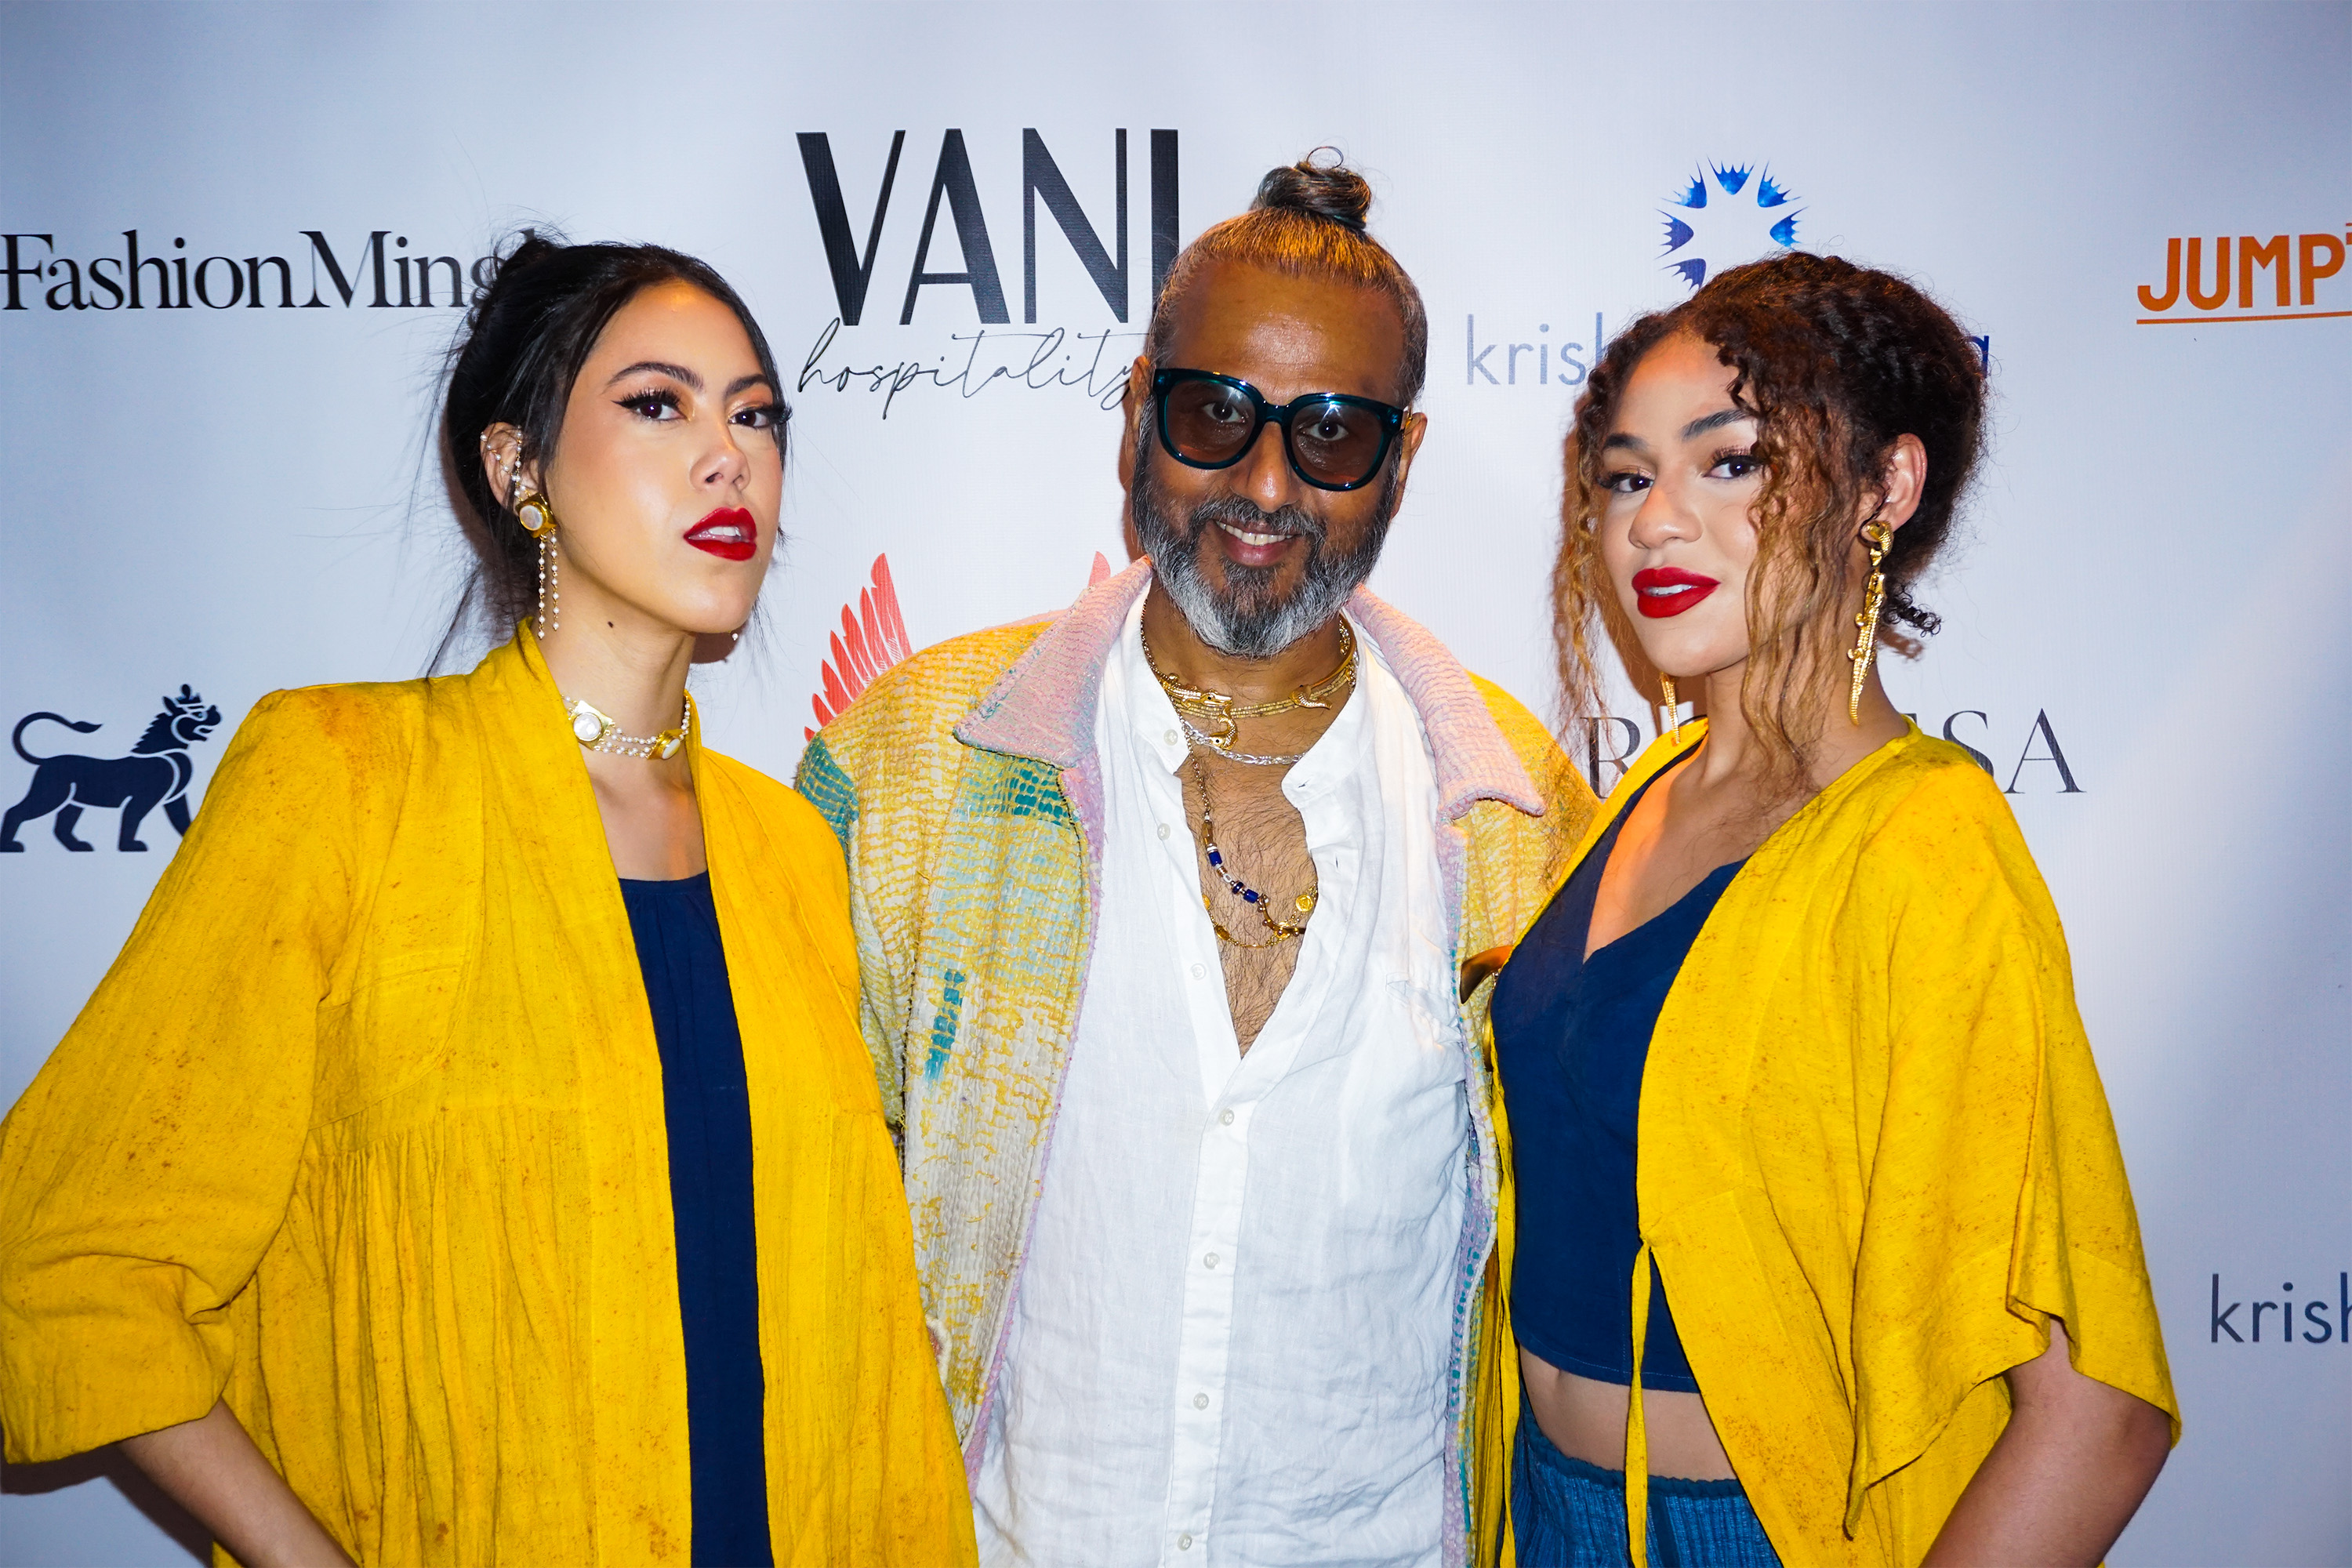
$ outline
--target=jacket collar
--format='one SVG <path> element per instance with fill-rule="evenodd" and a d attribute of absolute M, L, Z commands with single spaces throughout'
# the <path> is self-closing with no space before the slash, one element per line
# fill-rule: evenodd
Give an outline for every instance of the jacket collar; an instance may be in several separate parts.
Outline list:
<path fill-rule="evenodd" d="M 1045 628 L 954 730 L 959 741 L 982 749 L 1032 759 L 1066 770 L 1077 767 L 1091 752 L 1101 674 L 1131 607 L 1150 584 L 1149 559 L 1140 560 L 1089 589 Z M 1458 819 L 1481 800 L 1496 800 L 1529 816 L 1542 814 L 1543 799 L 1470 678 L 1439 640 L 1419 625 L 1360 586 L 1347 606 L 1412 701 L 1431 744 L 1442 819 Z"/>

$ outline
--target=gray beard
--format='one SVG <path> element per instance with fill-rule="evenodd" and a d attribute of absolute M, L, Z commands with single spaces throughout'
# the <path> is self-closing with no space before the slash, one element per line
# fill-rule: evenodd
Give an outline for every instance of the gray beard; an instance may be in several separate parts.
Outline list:
<path fill-rule="evenodd" d="M 1130 483 L 1130 507 L 1139 542 L 1152 562 L 1155 576 L 1201 640 L 1229 657 L 1269 659 L 1327 624 L 1369 575 L 1378 561 L 1395 507 L 1395 470 L 1384 477 L 1376 513 L 1358 549 L 1343 555 L 1327 552 L 1328 534 L 1321 521 L 1294 504 L 1269 513 L 1236 495 L 1226 494 L 1202 504 L 1181 525 L 1171 515 L 1151 474 L 1152 439 L 1147 433 Z M 1222 598 L 1200 570 L 1199 553 L 1204 531 L 1221 521 L 1251 531 L 1299 534 L 1307 540 L 1308 559 L 1300 584 L 1286 599 L 1276 596 L 1276 569 L 1225 565 L 1230 592 Z"/>

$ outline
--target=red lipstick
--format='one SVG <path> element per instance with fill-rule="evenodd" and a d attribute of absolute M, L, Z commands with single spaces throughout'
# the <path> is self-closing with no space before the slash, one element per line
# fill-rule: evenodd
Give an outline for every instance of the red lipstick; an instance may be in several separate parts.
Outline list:
<path fill-rule="evenodd" d="M 1646 568 L 1634 574 L 1631 582 L 1636 592 L 1638 611 L 1648 619 L 1675 616 L 1697 605 L 1719 585 L 1718 580 L 1675 567 Z"/>
<path fill-rule="evenodd" d="M 756 552 L 758 542 L 757 524 L 751 513 L 740 507 L 714 510 L 684 534 L 684 539 L 689 545 L 734 563 L 751 560 Z"/>

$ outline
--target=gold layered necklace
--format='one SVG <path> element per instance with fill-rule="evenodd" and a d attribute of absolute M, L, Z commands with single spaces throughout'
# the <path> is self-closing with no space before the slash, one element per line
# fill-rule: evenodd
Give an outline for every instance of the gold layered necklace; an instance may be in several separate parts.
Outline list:
<path fill-rule="evenodd" d="M 1339 622 L 1342 644 L 1341 658 L 1333 672 L 1319 681 L 1295 689 L 1287 698 L 1253 704 L 1239 704 L 1228 694 L 1187 687 L 1160 670 L 1145 637 L 1143 647 L 1149 667 L 1177 710 L 1186 733 L 1194 743 L 1208 746 L 1227 760 L 1255 765 L 1287 765 L 1300 760 L 1304 753 L 1265 755 L 1235 752 L 1239 721 L 1272 716 L 1299 709 L 1328 709 L 1333 696 L 1348 688 L 1355 679 L 1357 666 L 1356 641 L 1344 616 Z M 1195 718 L 1217 727 L 1208 730 L 1194 722 Z"/>
<path fill-rule="evenodd" d="M 1296 688 L 1288 698 L 1252 704 L 1239 704 L 1228 694 L 1188 687 L 1160 670 L 1146 637 L 1142 644 L 1149 668 L 1169 698 L 1192 746 L 1208 748 L 1225 760 L 1253 765 L 1287 765 L 1300 761 L 1305 753 L 1265 755 L 1237 752 L 1234 748 L 1240 721 L 1269 717 L 1299 709 L 1329 709 L 1332 698 L 1353 683 L 1357 668 L 1355 640 L 1346 619 L 1339 621 L 1343 648 L 1338 668 L 1320 681 Z M 1202 902 L 1219 941 L 1247 951 L 1263 951 L 1302 937 L 1319 897 L 1313 886 L 1292 900 L 1293 921 L 1276 917 L 1272 896 L 1252 887 L 1237 874 L 1215 837 L 1214 816 L 1206 768 L 1198 750 L 1190 758 L 1201 797 L 1201 843 L 1209 871 L 1246 908 L 1255 913 L 1267 936 L 1264 942 L 1244 941 L 1218 920 L 1211 898 L 1204 892 Z M 1195 717 L 1217 727 L 1206 730 L 1193 722 Z"/>

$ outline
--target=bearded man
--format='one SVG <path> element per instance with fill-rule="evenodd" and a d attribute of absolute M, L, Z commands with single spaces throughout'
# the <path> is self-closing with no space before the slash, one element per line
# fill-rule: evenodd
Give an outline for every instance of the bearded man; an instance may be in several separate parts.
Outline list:
<path fill-rule="evenodd" d="M 1142 558 L 1053 621 L 957 638 L 901 663 L 810 744 L 798 782 L 844 838 L 863 972 L 863 1023 L 902 1143 L 925 1310 L 967 1458 L 983 1563 L 1461 1563 L 1495 1535 L 1508 1467 L 1496 1438 L 1517 1372 L 1487 1346 L 1501 1323 L 1488 1264 L 1509 1170 L 1486 1049 L 1482 953 L 1516 940 L 1544 902 L 1556 856 L 1581 832 L 1593 803 L 1541 725 L 1500 690 L 1466 674 L 1432 636 L 1364 590 L 1423 437 L 1426 316 L 1411 279 L 1363 229 L 1370 188 L 1353 172 L 1307 162 L 1269 174 L 1251 211 L 1205 232 L 1174 264 L 1127 387 L 1119 468 Z"/>

